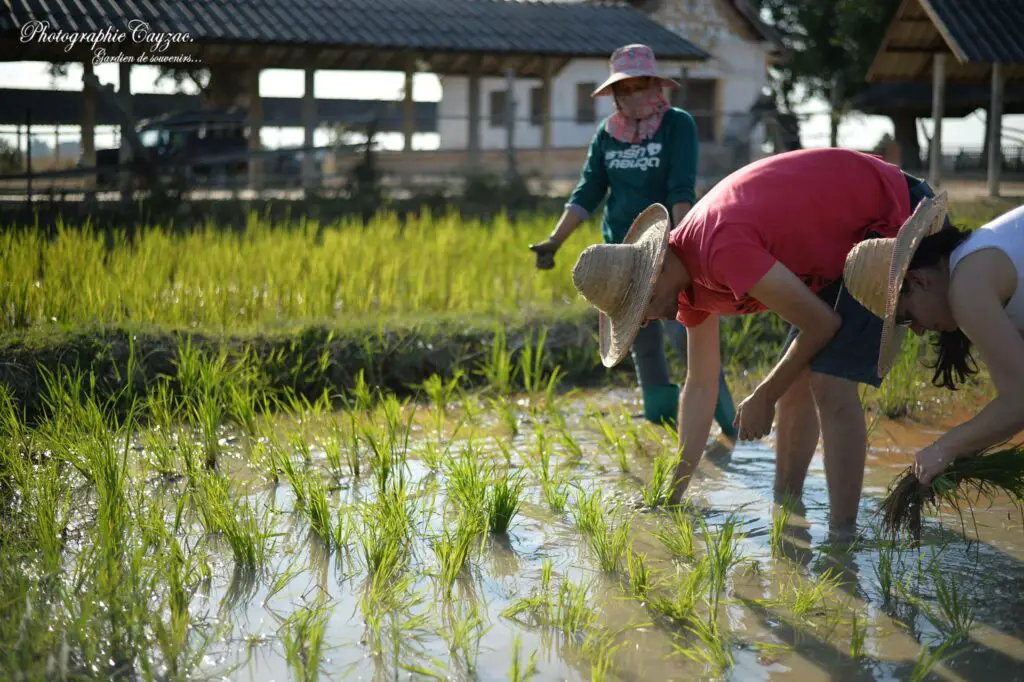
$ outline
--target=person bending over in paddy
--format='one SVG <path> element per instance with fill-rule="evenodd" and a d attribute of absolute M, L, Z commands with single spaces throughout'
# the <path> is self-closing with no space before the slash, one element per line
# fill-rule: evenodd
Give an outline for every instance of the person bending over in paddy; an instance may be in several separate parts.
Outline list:
<path fill-rule="evenodd" d="M 954 428 L 917 453 L 913 467 L 916 477 L 927 486 L 959 457 L 976 455 L 1011 438 L 1024 429 L 1024 205 L 997 217 L 973 232 L 954 228 L 938 230 L 926 222 L 908 226 L 895 238 L 862 243 L 848 254 L 845 271 L 849 292 L 884 321 L 879 350 L 880 368 L 896 355 L 907 327 L 920 336 L 926 331 L 938 332 L 934 384 L 952 389 L 977 369 L 970 350 L 973 344 L 988 368 L 998 396 L 971 419 Z"/>
<path fill-rule="evenodd" d="M 749 164 L 717 183 L 672 230 L 666 208 L 654 204 L 639 216 L 622 244 L 587 246 L 572 271 L 577 290 L 601 312 L 600 353 L 606 367 L 620 363 L 637 331 L 652 320 L 675 318 L 688 329 L 688 369 L 681 400 L 678 427 L 682 457 L 674 477 L 671 503 L 678 503 L 703 452 L 708 436 L 720 369 L 719 316 L 773 311 L 792 324 L 781 358 L 751 395 L 739 404 L 736 421 L 741 439 L 759 439 L 770 432 L 778 405 L 775 494 L 799 498 L 820 435 L 823 441 L 832 530 L 843 535 L 855 529 L 866 453 L 866 430 L 857 384 L 881 385 L 876 366 L 883 321 L 842 290 L 842 273 L 847 254 L 862 239 L 894 236 L 924 198 L 934 195 L 927 184 L 877 157 L 845 149 L 814 149 L 783 153 Z M 918 209 L 913 220 L 942 220 L 945 214 L 936 203 Z"/>
<path fill-rule="evenodd" d="M 675 81 L 658 75 L 654 54 L 647 46 L 635 44 L 617 49 L 610 58 L 610 76 L 594 90 L 593 97 L 612 96 L 617 110 L 596 128 L 581 176 L 553 233 L 544 241 L 531 245 L 539 269 L 552 269 L 556 252 L 579 224 L 588 219 L 608 194 L 601 223 L 605 243 L 620 243 L 636 216 L 651 203 L 663 203 L 670 208 L 674 223 L 680 221 L 695 201 L 699 144 L 696 125 L 690 114 L 669 104 L 663 92 L 664 87 L 679 87 Z M 673 421 L 678 414 L 679 386 L 672 382 L 665 354 L 663 334 L 667 335 L 677 351 L 685 356 L 685 328 L 674 322 L 651 324 L 637 334 L 632 346 L 632 355 L 644 405 L 644 416 L 651 422 Z M 726 439 L 735 440 L 735 408 L 722 371 L 719 375 L 719 390 L 715 415 Z"/>

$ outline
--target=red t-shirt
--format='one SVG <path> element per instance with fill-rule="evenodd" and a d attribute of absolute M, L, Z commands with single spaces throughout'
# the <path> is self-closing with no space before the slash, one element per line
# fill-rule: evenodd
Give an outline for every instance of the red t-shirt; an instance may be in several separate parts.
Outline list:
<path fill-rule="evenodd" d="M 745 166 L 717 183 L 670 233 L 669 246 L 691 274 L 692 288 L 679 294 L 677 319 L 687 327 L 697 326 L 711 314 L 727 315 L 761 312 L 766 308 L 746 293 L 778 260 L 816 292 L 841 278 L 847 253 L 872 230 L 886 237 L 894 236 L 910 214 L 910 201 L 907 183 L 900 168 L 872 155 L 844 149 L 826 148 L 793 151 L 769 157 Z"/>

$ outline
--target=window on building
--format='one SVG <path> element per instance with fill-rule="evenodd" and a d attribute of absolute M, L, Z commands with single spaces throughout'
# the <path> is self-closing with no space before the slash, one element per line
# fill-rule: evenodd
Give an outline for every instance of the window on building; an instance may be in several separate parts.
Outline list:
<path fill-rule="evenodd" d="M 530 121 L 533 126 L 541 126 L 543 123 L 543 87 L 539 86 L 531 88 L 530 97 Z"/>
<path fill-rule="evenodd" d="M 594 99 L 591 94 L 598 84 L 592 82 L 578 83 L 576 87 L 576 122 L 581 124 L 594 123 L 596 120 L 596 104 Z"/>
<path fill-rule="evenodd" d="M 697 127 L 700 141 L 707 142 L 715 140 L 715 118 L 717 103 L 717 81 L 713 79 L 700 79 L 688 78 L 682 88 L 672 91 L 672 104 L 688 111 L 694 119 Z"/>
<path fill-rule="evenodd" d="M 493 127 L 503 127 L 506 125 L 507 103 L 507 91 L 492 91 L 489 96 L 490 100 L 490 110 L 489 114 L 490 124 Z"/>

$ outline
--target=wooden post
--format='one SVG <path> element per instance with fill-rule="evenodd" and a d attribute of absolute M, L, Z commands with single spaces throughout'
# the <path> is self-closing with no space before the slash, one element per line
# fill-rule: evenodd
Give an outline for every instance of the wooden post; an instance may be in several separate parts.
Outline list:
<path fill-rule="evenodd" d="M 84 168 L 95 168 L 96 164 L 95 143 L 95 131 L 97 92 L 94 81 L 90 78 L 93 74 L 93 64 L 86 60 L 83 64 L 83 95 L 80 145 L 82 154 L 82 163 Z M 95 201 L 96 175 L 91 174 L 83 177 L 83 187 L 87 201 Z"/>
<path fill-rule="evenodd" d="M 261 71 L 259 67 L 254 67 L 249 71 L 248 78 L 249 109 L 248 114 L 249 136 L 248 140 L 250 152 L 259 152 L 261 148 L 260 135 L 262 124 L 262 116 L 259 86 L 259 77 Z M 263 166 L 261 156 L 251 156 L 248 163 L 249 181 L 250 189 L 257 193 L 262 189 L 262 176 Z"/>
<path fill-rule="evenodd" d="M 1004 82 L 1002 64 L 996 61 L 992 66 L 991 102 L 988 114 L 989 123 L 987 127 L 989 132 L 988 147 L 988 189 L 990 197 L 998 197 L 1002 164 L 1001 143 L 1002 116 L 1004 89 Z"/>
<path fill-rule="evenodd" d="M 677 100 L 677 105 L 679 108 L 686 109 L 687 101 L 688 71 L 688 67 L 682 66 L 680 74 L 680 86 L 677 92 L 676 98 Z"/>
<path fill-rule="evenodd" d="M 945 53 L 935 53 L 933 64 L 933 107 L 932 116 L 934 124 L 934 130 L 931 142 L 929 181 L 933 189 L 937 190 L 941 183 L 942 157 L 942 120 L 944 116 L 945 82 Z"/>
<path fill-rule="evenodd" d="M 552 143 L 552 127 L 551 104 L 553 62 L 549 59 L 544 62 L 541 92 L 542 124 L 541 149 L 541 156 L 542 178 L 545 184 L 550 183 L 552 179 L 550 163 L 550 150 Z"/>
<path fill-rule="evenodd" d="M 55 169 L 58 169 L 60 164 L 60 126 L 59 123 L 54 125 L 54 165 Z"/>
<path fill-rule="evenodd" d="M 130 117 L 132 113 L 132 104 L 130 80 L 131 64 L 124 62 L 120 62 L 119 70 L 118 97 L 123 109 Z M 125 121 L 121 126 L 121 132 L 118 160 L 119 164 L 129 164 L 132 158 L 132 152 L 129 144 L 130 134 L 128 130 L 129 122 Z M 122 199 L 127 200 L 131 197 L 132 174 L 131 170 L 123 170 L 119 174 L 120 185 L 122 194 Z"/>
<path fill-rule="evenodd" d="M 27 142 L 26 159 L 27 186 L 26 187 L 27 193 L 26 197 L 28 205 L 31 205 L 33 196 L 32 178 L 33 168 L 32 139 L 32 121 L 31 110 L 26 110 L 25 114 Z"/>
<path fill-rule="evenodd" d="M 506 72 L 506 140 L 507 162 L 507 171 L 509 179 L 516 177 L 516 165 L 514 143 L 515 119 L 516 110 L 515 93 L 515 71 L 509 67 Z"/>
<path fill-rule="evenodd" d="M 302 105 L 302 115 L 304 131 L 304 146 L 308 148 L 315 145 L 314 137 L 317 120 L 317 114 L 314 87 L 315 70 L 311 68 L 305 68 L 305 87 Z M 303 184 L 307 192 L 312 190 L 316 181 L 315 160 L 315 152 L 307 150 L 302 153 Z"/>
<path fill-rule="evenodd" d="M 469 77 L 468 86 L 468 110 L 469 114 L 468 123 L 468 145 L 470 166 L 474 170 L 479 170 L 481 158 L 480 147 L 480 77 L 477 68 L 473 67 Z"/>
<path fill-rule="evenodd" d="M 413 84 L 415 69 L 415 61 L 410 58 L 406 67 L 404 88 L 403 121 L 404 142 L 403 151 L 407 153 L 412 152 L 413 148 L 413 137 L 416 128 L 415 111 L 415 105 L 413 95 Z"/>

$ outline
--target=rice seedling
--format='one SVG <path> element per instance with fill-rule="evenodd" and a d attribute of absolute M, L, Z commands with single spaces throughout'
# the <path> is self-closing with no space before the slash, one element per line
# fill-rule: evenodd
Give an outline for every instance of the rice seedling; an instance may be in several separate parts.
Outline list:
<path fill-rule="evenodd" d="M 519 417 L 512 402 L 499 397 L 497 398 L 487 398 L 487 403 L 493 412 L 497 414 L 500 420 L 507 430 L 510 436 L 515 437 L 520 433 Z"/>
<path fill-rule="evenodd" d="M 648 602 L 653 610 L 678 623 L 686 623 L 695 617 L 697 606 L 705 595 L 710 584 L 711 566 L 706 556 L 692 568 L 686 571 L 680 566 L 676 566 L 675 579 L 668 582 L 669 587 L 667 591 L 650 592 Z"/>
<path fill-rule="evenodd" d="M 702 647 L 692 646 L 683 648 L 673 642 L 675 652 L 701 665 L 715 677 L 720 676 L 734 665 L 734 660 L 729 639 L 723 636 L 714 616 L 707 619 L 699 618 L 692 619 L 691 624 L 687 628 L 703 646 Z"/>
<path fill-rule="evenodd" d="M 438 437 L 442 435 L 448 407 L 454 397 L 459 391 L 460 383 L 464 377 L 462 369 L 456 369 L 451 379 L 444 381 L 439 374 L 434 374 L 421 384 L 421 388 L 429 397 L 434 407 L 435 413 L 435 424 Z"/>
<path fill-rule="evenodd" d="M 595 488 L 590 494 L 582 493 L 577 497 L 576 507 L 573 511 L 574 521 L 584 534 L 592 551 L 597 555 L 602 571 L 611 572 L 618 570 L 629 544 L 632 527 L 630 520 L 625 518 L 620 505 L 608 510 L 603 504 L 601 491 Z"/>
<path fill-rule="evenodd" d="M 732 568 L 739 563 L 742 559 L 739 543 L 741 536 L 737 536 L 736 529 L 737 519 L 731 513 L 715 533 L 711 533 L 702 516 L 700 520 L 701 530 L 705 546 L 705 555 L 709 568 L 711 603 L 713 617 L 717 617 L 720 593 L 724 591 L 727 577 Z"/>
<path fill-rule="evenodd" d="M 772 524 L 769 533 L 769 544 L 772 556 L 778 557 L 783 554 L 785 539 L 785 532 L 792 514 L 793 500 L 787 496 L 783 503 L 775 507 L 772 519 Z"/>
<path fill-rule="evenodd" d="M 850 650 L 850 657 L 855 661 L 859 660 L 862 656 L 867 633 L 867 628 L 858 612 L 855 609 L 852 614 Z"/>
<path fill-rule="evenodd" d="M 448 458 L 444 466 L 446 476 L 448 480 L 448 496 L 456 502 L 461 513 L 470 515 L 482 516 L 486 513 L 488 502 L 488 485 L 494 469 L 478 452 L 472 442 L 469 442 L 459 455 Z"/>
<path fill-rule="evenodd" d="M 525 664 L 521 663 L 520 658 L 521 640 L 518 634 L 513 638 L 512 655 L 512 662 L 510 668 L 508 677 L 510 682 L 525 682 L 533 677 L 536 672 L 536 661 L 537 651 L 535 650 L 531 653 Z"/>
<path fill-rule="evenodd" d="M 972 495 L 992 497 L 1002 494 L 1006 495 L 1018 505 L 1024 503 L 1024 447 L 1009 447 L 970 457 L 959 458 L 928 486 L 922 486 L 908 467 L 903 476 L 894 481 L 881 505 L 884 516 L 884 530 L 893 536 L 906 531 L 916 542 L 920 541 L 923 511 L 929 506 L 936 510 L 943 502 L 959 512 L 965 506 L 970 508 Z"/>
<path fill-rule="evenodd" d="M 335 538 L 331 521 L 330 505 L 327 499 L 327 489 L 321 477 L 315 472 L 307 472 L 305 479 L 304 504 L 302 509 L 306 516 L 314 533 L 318 536 L 321 541 L 328 545 Z"/>
<path fill-rule="evenodd" d="M 545 559 L 542 565 L 541 584 L 530 596 L 516 600 L 500 613 L 504 617 L 516 620 L 523 615 L 528 616 L 527 624 L 535 626 L 550 626 L 560 630 L 572 640 L 595 628 L 599 613 L 591 605 L 594 582 L 586 582 L 576 583 L 570 580 L 562 580 L 557 589 L 557 594 L 553 593 L 551 581 L 553 572 L 550 560 Z"/>
<path fill-rule="evenodd" d="M 583 449 L 574 437 L 571 432 L 565 424 L 563 420 L 559 425 L 559 436 L 567 454 L 566 457 L 567 462 L 576 462 L 582 460 L 584 456 Z"/>
<path fill-rule="evenodd" d="M 652 586 L 652 576 L 646 561 L 646 555 L 638 553 L 631 547 L 627 555 L 627 569 L 628 583 L 631 595 L 640 600 L 645 600 Z"/>
<path fill-rule="evenodd" d="M 492 390 L 501 395 L 510 395 L 513 391 L 513 385 L 517 373 L 517 369 L 513 361 L 513 353 L 508 350 L 505 328 L 500 326 L 496 329 L 490 352 L 480 364 L 477 373 L 481 375 Z"/>
<path fill-rule="evenodd" d="M 620 433 L 616 429 L 609 421 L 599 414 L 594 414 L 592 418 L 597 425 L 605 444 L 609 447 L 614 458 L 623 473 L 628 473 L 630 469 L 628 448 Z"/>
<path fill-rule="evenodd" d="M 484 623 L 479 614 L 476 601 L 472 599 L 456 601 L 446 612 L 446 624 L 441 633 L 447 640 L 450 652 L 457 662 L 461 663 L 467 673 L 472 674 L 476 672 L 477 668 L 476 660 L 482 638 L 491 627 L 484 627 Z"/>
<path fill-rule="evenodd" d="M 547 329 L 542 329 L 535 342 L 532 333 L 525 338 L 518 357 L 518 368 L 525 392 L 532 396 L 542 392 L 549 397 L 553 394 L 561 370 L 556 366 L 546 378 L 544 370 L 545 361 L 544 356 L 544 348 L 547 336 Z"/>
<path fill-rule="evenodd" d="M 946 652 L 953 643 L 953 639 L 944 639 L 936 648 L 932 649 L 925 645 L 922 645 L 914 667 L 911 671 L 909 678 L 910 682 L 924 682 L 928 677 L 934 667 L 943 661 L 954 655 L 953 652 L 947 654 Z"/>
<path fill-rule="evenodd" d="M 788 591 L 790 595 L 789 605 L 792 613 L 798 619 L 811 615 L 818 615 L 828 597 L 832 595 L 838 587 L 841 577 L 833 573 L 833 569 L 829 568 L 808 584 L 798 579 L 790 584 Z"/>
<path fill-rule="evenodd" d="M 902 550 L 897 548 L 897 543 L 892 540 L 881 540 L 874 571 L 883 603 L 888 605 L 895 593 L 895 589 L 901 579 L 902 559 Z"/>
<path fill-rule="evenodd" d="M 655 531 L 655 535 L 665 548 L 674 556 L 689 561 L 693 559 L 695 552 L 694 527 L 689 511 L 683 507 L 675 507 L 669 511 L 669 524 L 659 526 Z"/>
<path fill-rule="evenodd" d="M 329 612 L 326 605 L 321 599 L 313 604 L 306 605 L 292 613 L 282 625 L 282 640 L 284 647 L 286 660 L 293 671 L 295 678 L 304 682 L 311 682 L 318 679 L 322 660 L 324 643 Z"/>
<path fill-rule="evenodd" d="M 970 595 L 964 591 L 954 575 L 949 575 L 948 580 L 939 567 L 935 566 L 930 571 L 935 590 L 935 594 L 944 627 L 953 641 L 968 639 L 975 620 L 975 612 L 970 600 Z"/>
<path fill-rule="evenodd" d="M 562 473 L 553 478 L 542 483 L 542 494 L 551 511 L 555 513 L 560 513 L 564 512 L 568 501 L 569 492 L 565 477 Z"/>
<path fill-rule="evenodd" d="M 486 499 L 487 522 L 490 532 L 498 534 L 506 533 L 514 516 L 518 513 L 521 503 L 521 496 L 525 483 L 521 475 L 510 475 L 507 469 L 499 479 L 488 489 Z"/>
<path fill-rule="evenodd" d="M 474 521 L 472 517 L 461 515 L 454 530 L 448 524 L 444 528 L 441 536 L 433 545 L 433 550 L 439 565 L 442 596 L 446 599 L 450 599 L 455 581 L 462 572 L 468 560 L 475 538 L 479 529 L 479 522 Z"/>
<path fill-rule="evenodd" d="M 591 682 L 602 682 L 613 669 L 613 659 L 616 652 L 626 643 L 624 642 L 615 643 L 616 633 L 599 628 L 589 631 L 581 646 L 582 653 L 590 660 L 590 676 Z"/>
<path fill-rule="evenodd" d="M 681 451 L 675 448 L 664 448 L 660 454 L 654 459 L 650 481 L 641 488 L 641 495 L 645 505 L 650 508 L 654 508 L 662 504 L 671 492 L 674 474 L 681 457 Z"/>
<path fill-rule="evenodd" d="M 273 547 L 272 538 L 278 535 L 270 531 L 269 514 L 271 510 L 266 510 L 262 516 L 258 516 L 255 508 L 247 499 L 239 502 L 232 498 L 226 483 L 220 476 L 208 475 L 202 479 L 201 486 L 200 509 L 206 528 L 222 535 L 227 541 L 237 564 L 244 569 L 263 569 Z"/>
<path fill-rule="evenodd" d="M 406 489 L 401 486 L 395 486 L 390 488 L 372 504 L 364 504 L 359 538 L 366 568 L 375 585 L 384 584 L 397 575 L 405 566 L 409 558 L 408 551 L 412 533 L 412 511 Z"/>

